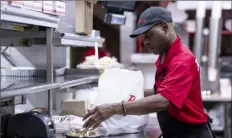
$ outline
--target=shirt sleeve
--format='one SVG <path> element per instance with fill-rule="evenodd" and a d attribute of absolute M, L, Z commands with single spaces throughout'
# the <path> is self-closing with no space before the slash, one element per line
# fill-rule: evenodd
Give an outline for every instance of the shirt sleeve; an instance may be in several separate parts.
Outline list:
<path fill-rule="evenodd" d="M 192 88 L 193 82 L 193 78 L 194 74 L 192 74 L 191 70 L 190 65 L 189 65 L 185 63 L 175 63 L 168 68 L 167 73 L 164 79 L 157 89 L 157 92 L 169 100 L 171 104 L 178 108 L 179 109 L 181 109 L 188 95 Z"/>

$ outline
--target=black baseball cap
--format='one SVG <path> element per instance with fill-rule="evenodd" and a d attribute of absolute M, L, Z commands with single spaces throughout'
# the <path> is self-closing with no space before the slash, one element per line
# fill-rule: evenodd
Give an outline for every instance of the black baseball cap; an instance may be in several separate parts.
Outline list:
<path fill-rule="evenodd" d="M 151 29 L 154 25 L 164 22 L 172 22 L 172 16 L 171 12 L 166 9 L 161 7 L 158 7 L 154 6 L 156 7 L 151 7 L 147 9 L 141 14 L 139 18 L 137 27 L 130 36 L 132 38 L 144 33 Z"/>

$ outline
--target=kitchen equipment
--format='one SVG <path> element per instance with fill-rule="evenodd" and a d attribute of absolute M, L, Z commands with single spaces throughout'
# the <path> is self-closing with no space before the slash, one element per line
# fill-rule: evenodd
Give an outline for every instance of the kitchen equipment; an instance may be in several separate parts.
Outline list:
<path fill-rule="evenodd" d="M 1 129 L 0 130 L 1 134 L 1 138 L 5 138 L 5 136 L 4 132 L 6 132 L 6 128 L 8 119 L 14 115 L 10 114 L 0 114 L 0 116 L 1 122 L 0 120 L 1 124 L 0 122 Z"/>
<path fill-rule="evenodd" d="M 42 113 L 37 111 L 31 110 L 31 111 L 18 114 L 14 115 L 15 116 L 10 117 L 7 123 L 6 130 L 6 136 L 9 137 L 39 137 L 48 138 L 55 137 L 56 132 L 55 129 L 55 125 L 51 118 L 46 114 L 48 113 Z"/>

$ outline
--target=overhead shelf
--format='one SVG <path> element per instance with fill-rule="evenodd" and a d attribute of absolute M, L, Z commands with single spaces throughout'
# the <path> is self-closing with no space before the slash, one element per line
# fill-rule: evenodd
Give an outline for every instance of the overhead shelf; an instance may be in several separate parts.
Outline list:
<path fill-rule="evenodd" d="M 216 93 L 208 96 L 202 96 L 204 102 L 231 102 L 232 100 L 231 101 L 231 96 L 222 96 L 219 94 Z"/>
<path fill-rule="evenodd" d="M 55 28 L 59 31 L 58 26 L 60 19 L 56 16 L 35 11 L 9 5 L 1 5 L 1 21 L 8 23 L 15 23 L 22 24 L 39 26 Z M 53 45 L 58 46 L 62 46 L 83 47 L 92 47 L 96 46 L 98 47 L 102 47 L 105 40 L 105 39 L 95 35 L 96 34 L 90 35 L 80 35 L 73 33 L 67 33 L 63 32 L 55 31 L 53 35 Z M 30 39 L 32 43 L 33 42 L 39 42 L 35 40 L 37 39 L 44 38 L 45 40 L 46 36 L 46 32 L 30 31 L 32 32 L 26 31 L 28 32 L 20 31 L 15 31 L 7 30 L 7 28 L 4 29 L 6 30 L 1 30 L 2 32 L 0 37 L 4 39 L 1 41 L 1 45 L 9 46 L 10 45 L 21 46 L 25 46 L 20 44 L 25 44 L 23 39 Z M 13 40 L 12 39 L 12 38 L 18 38 Z M 44 41 L 44 44 L 46 44 L 46 41 Z M 0 26 L 3 27 L 5 26 Z"/>
<path fill-rule="evenodd" d="M 5 91 L 1 92 L 1 98 L 6 98 L 16 96 L 35 93 L 51 90 L 56 89 L 58 89 L 60 85 L 59 83 L 49 83 L 51 84 L 46 84 L 34 86 L 20 89 Z"/>
<path fill-rule="evenodd" d="M 98 47 L 102 47 L 105 40 L 105 39 L 98 36 L 89 35 L 89 36 L 66 33 L 54 32 L 53 37 L 53 45 L 56 46 L 63 46 L 82 47 L 92 47 L 96 46 Z M 7 30 L 0 30 L 2 31 L 0 36 L 2 37 L 1 45 L 17 45 L 18 47 L 18 43 L 23 39 L 30 39 L 32 45 L 37 45 L 36 42 L 40 42 L 39 44 L 39 45 L 46 45 L 45 43 L 46 41 L 44 41 L 44 43 L 45 44 L 41 43 L 43 41 L 36 41 L 37 39 L 46 38 L 46 32 L 42 31 L 36 32 L 23 32 Z M 14 40 L 12 40 L 12 38 L 17 38 Z"/>
<path fill-rule="evenodd" d="M 24 24 L 27 24 L 40 26 L 53 28 L 57 28 L 58 26 L 58 22 L 60 21 L 58 18 L 58 16 L 54 16 L 47 14 L 39 12 L 26 9 L 20 7 L 16 7 L 8 5 L 1 5 L 1 17 L 0 15 L 1 21 L 3 21 L 12 22 Z"/>
<path fill-rule="evenodd" d="M 87 36 L 74 34 L 68 33 L 61 33 L 55 32 L 61 35 L 59 36 L 61 37 L 55 37 L 58 35 L 53 35 L 55 36 L 53 40 L 54 45 L 66 46 L 79 47 L 92 47 L 96 46 L 98 47 L 102 47 L 105 40 L 106 39 L 99 37 L 101 36 Z"/>
<path fill-rule="evenodd" d="M 98 80 L 99 76 L 90 76 L 92 77 L 87 77 L 74 80 L 68 81 L 61 83 L 59 89 L 69 88 L 72 87 L 84 84 L 88 84 L 94 82 L 96 82 Z"/>
<path fill-rule="evenodd" d="M 55 82 L 53 83 L 46 84 L 46 78 L 45 80 L 42 76 L 40 79 L 38 77 L 33 80 L 33 77 L 22 77 L 25 80 L 20 81 L 21 76 L 16 78 L 20 80 L 18 80 L 17 79 L 15 83 L 13 83 L 13 77 L 9 77 L 10 80 L 7 80 L 10 82 L 15 85 L 18 85 L 14 87 L 16 88 L 10 89 L 12 88 L 4 88 L 1 93 L 1 98 L 3 99 L 16 96 L 29 94 L 41 92 L 50 90 L 59 89 L 63 89 L 78 86 L 85 84 L 89 84 L 98 81 L 99 75 L 90 76 L 82 77 L 84 76 L 72 75 L 65 75 L 63 76 L 58 76 L 54 78 Z M 22 88 L 20 84 L 24 84 Z M 7 78 L 6 76 L 4 80 L 8 79 Z M 10 87 L 9 83 L 8 86 Z"/>

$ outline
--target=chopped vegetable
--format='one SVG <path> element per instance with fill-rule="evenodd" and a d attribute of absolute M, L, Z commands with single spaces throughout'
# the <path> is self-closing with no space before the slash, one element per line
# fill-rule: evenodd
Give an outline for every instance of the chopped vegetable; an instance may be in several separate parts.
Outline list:
<path fill-rule="evenodd" d="M 67 136 L 68 134 L 68 136 L 77 137 L 95 137 L 100 136 L 100 133 L 96 130 L 87 130 L 84 129 L 80 130 L 75 130 L 68 132 Z"/>

